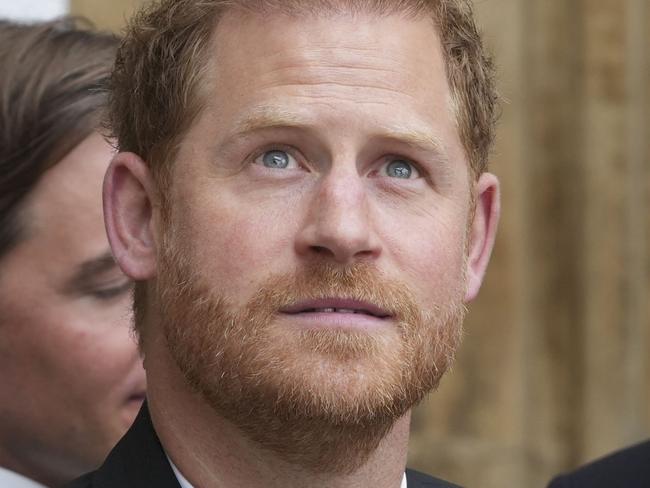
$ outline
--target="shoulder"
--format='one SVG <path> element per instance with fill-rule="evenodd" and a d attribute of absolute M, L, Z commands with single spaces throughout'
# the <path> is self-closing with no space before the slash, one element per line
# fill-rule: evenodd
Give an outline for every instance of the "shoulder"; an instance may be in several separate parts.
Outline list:
<path fill-rule="evenodd" d="M 143 488 L 147 487 L 164 488 L 180 488 L 177 480 L 163 450 L 151 421 L 145 401 L 135 421 L 127 433 L 112 450 L 102 465 L 94 472 L 87 474 L 65 486 L 65 488 Z"/>
<path fill-rule="evenodd" d="M 459 486 L 430 476 L 420 472 L 409 469 L 406 470 L 407 480 L 407 488 L 460 488 Z"/>
<path fill-rule="evenodd" d="M 614 453 L 584 466 L 568 474 L 557 477 L 550 483 L 549 488 L 576 488 L 585 487 L 594 488 L 618 486 L 624 486 L 628 488 L 647 487 L 650 483 L 650 441 L 648 441 Z"/>

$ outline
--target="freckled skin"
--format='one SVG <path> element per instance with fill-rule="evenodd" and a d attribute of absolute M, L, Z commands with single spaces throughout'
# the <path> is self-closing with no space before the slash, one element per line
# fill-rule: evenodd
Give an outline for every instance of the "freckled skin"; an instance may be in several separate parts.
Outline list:
<path fill-rule="evenodd" d="M 128 289 L 109 299 L 99 299 L 87 293 L 71 293 L 63 286 L 79 264 L 109 251 L 103 223 L 101 200 L 102 178 L 113 153 L 112 149 L 97 133 L 88 138 L 43 176 L 26 201 L 22 217 L 26 231 L 25 238 L 0 260 L 0 413 L 0 465 L 51 486 L 58 486 L 97 466 L 134 419 L 139 403 L 127 399 L 135 391 L 143 392 L 145 379 L 136 345 L 129 331 Z M 99 288 L 128 285 L 128 279 L 115 267 L 103 275 Z"/>
<path fill-rule="evenodd" d="M 412 283 L 423 301 L 445 285 L 439 279 L 457 279 L 447 271 L 460 268 L 469 207 L 468 165 L 456 130 L 440 51 L 429 46 L 439 41 L 428 21 L 419 21 L 417 30 L 410 28 L 412 21 L 399 19 L 375 19 L 372 26 L 362 22 L 351 31 L 350 19 L 260 19 L 241 23 L 236 15 L 225 16 L 215 39 L 215 58 L 219 60 L 204 88 L 217 86 L 206 97 L 208 105 L 182 145 L 175 174 L 176 216 L 194 249 L 206 276 L 228 277 L 226 294 L 240 304 L 252 294 L 255 281 L 249 281 L 250 269 L 260 274 L 294 269 L 304 257 L 304 243 L 322 227 L 347 243 L 366 238 L 383 272 Z M 277 128 L 241 139 L 229 137 L 233 122 L 247 113 L 254 113 L 262 107 L 276 107 L 305 121 L 300 129 Z M 451 167 L 440 167 L 431 155 L 407 151 L 398 144 L 383 142 L 377 136 L 395 125 L 428 132 L 440 140 Z M 236 168 L 264 143 L 290 146 L 305 167 L 271 175 L 269 169 L 251 165 L 229 177 L 224 168 Z M 416 161 L 426 179 L 397 182 L 369 175 L 389 153 Z M 228 249 L 229 260 L 211 259 L 213 249 Z M 383 27 L 400 33 L 400 37 L 376 35 Z M 238 30 L 236 51 L 232 47 L 233 29 Z M 430 275 L 439 277 L 432 284 Z"/>

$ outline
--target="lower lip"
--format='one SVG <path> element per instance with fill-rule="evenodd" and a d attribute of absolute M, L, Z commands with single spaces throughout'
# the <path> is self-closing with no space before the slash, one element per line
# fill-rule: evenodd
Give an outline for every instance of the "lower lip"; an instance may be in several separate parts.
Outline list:
<path fill-rule="evenodd" d="M 282 316 L 298 326 L 304 328 L 317 329 L 328 328 L 352 330 L 370 330 L 385 327 L 390 320 L 389 318 L 381 318 L 365 314 L 330 312 L 306 312 L 302 313 L 289 314 L 285 313 Z"/>

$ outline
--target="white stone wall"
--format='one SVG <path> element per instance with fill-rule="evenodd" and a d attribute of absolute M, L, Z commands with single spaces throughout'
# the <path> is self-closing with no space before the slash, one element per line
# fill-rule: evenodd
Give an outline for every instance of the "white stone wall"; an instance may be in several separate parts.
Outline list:
<path fill-rule="evenodd" d="M 48 20 L 69 13 L 69 0 L 0 0 L 0 18 L 8 18 L 19 21 L 29 21 Z"/>

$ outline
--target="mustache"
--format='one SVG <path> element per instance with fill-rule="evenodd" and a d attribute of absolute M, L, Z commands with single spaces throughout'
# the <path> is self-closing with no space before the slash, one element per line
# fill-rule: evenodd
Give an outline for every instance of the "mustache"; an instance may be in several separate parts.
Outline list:
<path fill-rule="evenodd" d="M 406 284 L 388 278 L 372 264 L 361 262 L 343 266 L 325 262 L 313 262 L 292 273 L 271 276 L 262 283 L 247 306 L 249 310 L 266 310 L 270 315 L 299 303 L 316 300 L 339 299 L 369 304 L 385 312 L 399 321 L 411 322 L 419 316 L 419 308 L 414 299 L 414 295 Z"/>
<path fill-rule="evenodd" d="M 301 265 L 291 272 L 268 275 L 259 285 L 244 308 L 249 311 L 253 311 L 258 318 L 265 316 L 269 319 L 279 311 L 305 301 L 335 298 L 371 304 L 401 322 L 412 323 L 420 318 L 420 309 L 409 286 L 401 281 L 389 278 L 372 263 L 366 262 L 357 262 L 346 265 L 342 265 L 322 260 L 317 260 Z M 230 309 L 232 305 L 224 295 L 215 291 L 208 280 L 201 279 L 200 275 L 180 247 L 172 245 L 164 247 L 161 263 L 165 271 L 157 278 L 158 295 L 163 303 L 183 297 L 194 297 L 194 301 L 221 303 Z"/>

